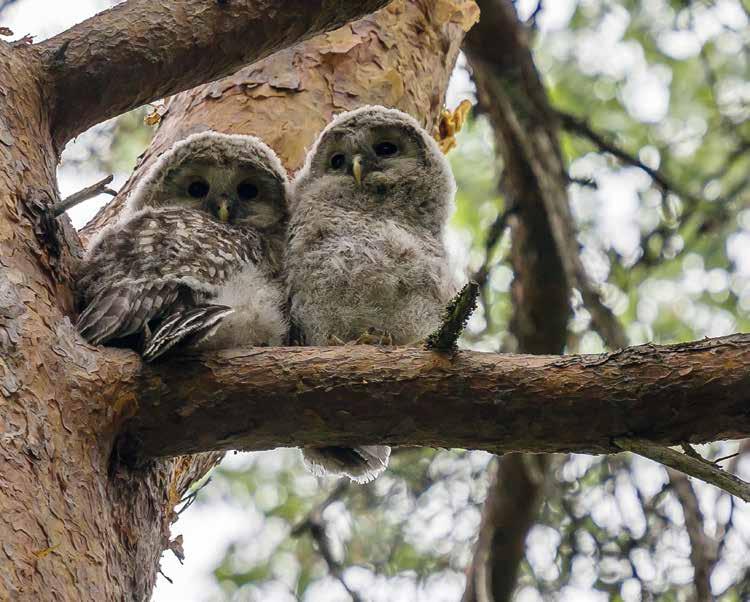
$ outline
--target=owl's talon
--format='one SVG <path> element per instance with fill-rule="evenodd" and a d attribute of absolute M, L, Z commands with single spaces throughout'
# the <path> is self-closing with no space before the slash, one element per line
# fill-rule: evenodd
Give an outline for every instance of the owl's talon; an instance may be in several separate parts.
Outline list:
<path fill-rule="evenodd" d="M 374 328 L 370 328 L 352 343 L 356 345 L 372 345 L 393 346 L 393 337 L 389 332 L 383 331 Z"/>

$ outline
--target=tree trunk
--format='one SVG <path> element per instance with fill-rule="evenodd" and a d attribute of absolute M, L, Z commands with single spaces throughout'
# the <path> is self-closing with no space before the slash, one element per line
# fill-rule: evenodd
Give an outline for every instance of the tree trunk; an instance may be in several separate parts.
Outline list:
<path fill-rule="evenodd" d="M 503 160 L 502 190 L 508 207 L 514 208 L 511 255 L 514 274 L 511 290 L 513 310 L 510 326 L 518 352 L 538 354 L 558 354 L 563 352 L 567 337 L 571 291 L 544 204 L 542 189 L 523 147 L 522 136 L 538 127 L 552 143 L 552 153 L 539 157 L 548 173 L 557 175 L 558 198 L 566 198 L 566 184 L 558 158 L 561 154 L 545 91 L 535 67 L 524 25 L 519 21 L 512 3 L 507 0 L 479 0 L 483 18 L 467 37 L 466 50 L 477 86 L 480 106 L 487 114 L 494 130 L 497 150 Z M 491 479 L 474 557 L 468 571 L 464 602 L 509 602 L 513 597 L 529 531 L 535 523 L 541 505 L 549 457 L 511 453 L 500 457 L 491 469 Z M 513 123 L 521 123 L 525 132 L 515 130 Z"/>
<path fill-rule="evenodd" d="M 168 3 L 131 0 L 37 46 L 14 46 L 0 41 L 0 381 L 0 600 L 144 600 L 149 598 L 177 504 L 192 482 L 212 466 L 218 456 L 209 454 L 151 462 L 146 470 L 128 471 L 109 461 L 111 449 L 122 423 L 137 408 L 142 364 L 133 352 L 87 346 L 76 333 L 71 276 L 81 249 L 66 217 L 53 222 L 42 210 L 59 199 L 54 178 L 59 151 L 66 141 L 90 125 L 146 102 L 205 82 L 387 4 L 387 0 L 347 3 L 329 1 L 276 3 L 264 1 L 216 2 L 185 0 L 175 12 Z M 277 148 L 290 170 L 300 164 L 306 146 L 335 111 L 380 101 L 410 111 L 428 125 L 435 121 L 461 40 L 478 14 L 472 0 L 403 1 L 372 16 L 283 52 L 219 82 L 180 94 L 169 103 L 169 113 L 130 184 L 146 170 L 152 158 L 188 132 L 208 127 L 227 132 L 255 133 Z M 87 228 L 88 234 L 113 219 L 122 203 L 120 198 Z M 420 45 L 414 45 L 414 32 L 422 32 Z"/>

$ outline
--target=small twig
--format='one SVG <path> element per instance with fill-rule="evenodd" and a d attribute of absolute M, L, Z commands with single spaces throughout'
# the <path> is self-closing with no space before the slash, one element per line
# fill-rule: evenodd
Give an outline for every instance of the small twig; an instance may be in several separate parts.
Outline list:
<path fill-rule="evenodd" d="M 113 196 L 117 196 L 117 191 L 110 189 L 107 185 L 111 183 L 113 179 L 113 175 L 109 175 L 100 181 L 77 192 L 69 196 L 65 199 L 51 206 L 48 211 L 53 217 L 57 217 L 61 215 L 69 209 L 74 207 L 84 201 L 103 193 Z"/>
<path fill-rule="evenodd" d="M 167 576 L 162 570 L 160 566 L 158 570 L 158 572 L 171 584 L 173 584 L 174 583 L 172 579 Z"/>
<path fill-rule="evenodd" d="M 294 537 L 299 537 L 308 529 L 313 521 L 324 512 L 326 508 L 339 499 L 349 488 L 351 481 L 347 479 L 340 479 L 334 488 L 330 492 L 327 497 L 309 512 L 307 516 L 291 529 L 291 535 Z"/>
<path fill-rule="evenodd" d="M 473 281 L 469 281 L 448 305 L 445 311 L 442 323 L 438 330 L 428 336 L 425 345 L 426 349 L 445 352 L 454 352 L 458 349 L 457 342 L 471 315 L 476 308 L 479 291 L 479 285 Z"/>
<path fill-rule="evenodd" d="M 517 212 L 517 207 L 512 206 L 498 215 L 488 230 L 487 238 L 485 242 L 485 258 L 483 264 L 475 273 L 471 279 L 477 283 L 481 288 L 485 285 L 488 279 L 490 270 L 490 261 L 494 248 L 498 243 L 506 228 L 510 217 Z"/>
<path fill-rule="evenodd" d="M 697 459 L 703 461 L 708 461 L 700 455 L 688 442 L 681 442 L 680 446 L 685 454 L 689 456 Z"/>
<path fill-rule="evenodd" d="M 702 458 L 699 459 L 679 452 L 670 448 L 656 445 L 644 440 L 625 438 L 619 438 L 614 440 L 616 446 L 625 451 L 629 451 L 650 459 L 672 468 L 717 487 L 747 502 L 750 502 L 750 484 L 716 466 L 712 463 Z"/>
<path fill-rule="evenodd" d="M 529 17 L 526 21 L 525 25 L 530 28 L 535 30 L 537 27 L 537 21 L 538 15 L 542 12 L 543 8 L 543 0 L 538 0 L 535 8 Z"/>
<path fill-rule="evenodd" d="M 168 545 L 167 548 L 172 551 L 182 566 L 184 563 L 185 555 L 183 545 L 183 535 L 181 534 L 171 540 Z"/>
<path fill-rule="evenodd" d="M 580 186 L 594 189 L 598 189 L 598 183 L 593 178 L 589 177 L 576 177 L 568 176 L 568 182 L 576 184 Z"/>
<path fill-rule="evenodd" d="M 740 452 L 735 452 L 735 453 L 724 456 L 713 460 L 713 463 L 717 464 L 719 463 L 738 456 Z"/>

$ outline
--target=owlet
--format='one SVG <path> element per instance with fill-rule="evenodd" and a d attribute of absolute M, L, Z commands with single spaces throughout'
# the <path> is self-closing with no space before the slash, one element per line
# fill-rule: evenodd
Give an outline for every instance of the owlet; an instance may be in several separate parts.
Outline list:
<path fill-rule="evenodd" d="M 444 309 L 456 290 L 443 239 L 444 228 L 452 206 L 456 186 L 450 168 L 434 139 L 412 117 L 400 111 L 379 106 L 371 106 L 338 115 L 321 133 L 293 184 L 286 261 L 286 272 L 293 330 L 305 345 L 326 345 L 335 342 L 385 342 L 404 346 L 422 339 L 439 326 Z M 373 479 L 386 468 L 390 453 L 388 446 L 366 445 L 351 449 L 338 446 L 304 448 L 303 455 L 309 468 L 317 474 L 343 474 L 361 483 Z"/>
<path fill-rule="evenodd" d="M 84 308 L 77 325 L 82 335 L 92 344 L 111 343 L 140 346 L 145 360 L 152 360 L 180 343 L 205 350 L 247 345 L 282 345 L 287 332 L 280 275 L 287 213 L 286 202 L 288 185 L 286 173 L 274 152 L 254 136 L 227 135 L 211 131 L 195 134 L 175 144 L 158 162 L 133 192 L 119 221 L 101 232 L 88 251 L 79 274 L 79 288 Z"/>

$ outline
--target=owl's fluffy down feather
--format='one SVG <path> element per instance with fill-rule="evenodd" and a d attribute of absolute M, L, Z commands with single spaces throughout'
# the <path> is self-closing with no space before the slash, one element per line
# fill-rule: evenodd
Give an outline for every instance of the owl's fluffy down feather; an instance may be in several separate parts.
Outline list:
<path fill-rule="evenodd" d="M 292 323 L 310 345 L 327 345 L 333 337 L 350 342 L 369 330 L 389 334 L 394 344 L 414 344 L 438 327 L 445 307 L 457 289 L 444 243 L 444 226 L 452 207 L 455 185 L 450 168 L 435 142 L 413 118 L 399 111 L 380 107 L 367 107 L 340 115 L 324 129 L 293 184 L 286 264 Z M 376 477 L 386 468 L 390 450 L 387 446 L 362 446 L 354 449 L 327 447 L 303 450 L 306 462 L 317 473 L 345 474 L 362 483 Z M 393 156 L 381 157 L 374 149 L 385 140 L 400 149 Z M 361 160 L 363 174 L 359 183 L 354 176 L 354 155 Z M 332 157 L 338 154 L 345 156 L 336 168 Z"/>

